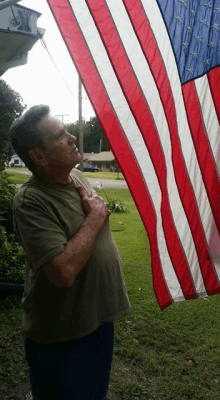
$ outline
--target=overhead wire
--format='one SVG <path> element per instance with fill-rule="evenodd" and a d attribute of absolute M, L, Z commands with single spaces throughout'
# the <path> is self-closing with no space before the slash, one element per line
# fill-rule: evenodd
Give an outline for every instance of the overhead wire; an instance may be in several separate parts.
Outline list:
<path fill-rule="evenodd" d="M 43 48 L 46 50 L 54 65 L 62 79 L 66 86 L 69 91 L 74 98 L 79 98 L 73 94 L 67 83 L 63 77 L 53 58 L 51 54 L 50 53 L 45 40 L 46 39 L 42 38 L 40 40 Z M 86 97 L 82 97 L 82 99 L 87 99 Z"/>

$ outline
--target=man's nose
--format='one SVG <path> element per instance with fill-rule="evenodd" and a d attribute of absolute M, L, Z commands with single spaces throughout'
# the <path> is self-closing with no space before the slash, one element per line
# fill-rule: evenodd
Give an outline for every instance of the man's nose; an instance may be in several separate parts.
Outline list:
<path fill-rule="evenodd" d="M 68 133 L 69 137 L 68 135 L 68 141 L 70 144 L 75 143 L 76 139 L 76 137 Z"/>

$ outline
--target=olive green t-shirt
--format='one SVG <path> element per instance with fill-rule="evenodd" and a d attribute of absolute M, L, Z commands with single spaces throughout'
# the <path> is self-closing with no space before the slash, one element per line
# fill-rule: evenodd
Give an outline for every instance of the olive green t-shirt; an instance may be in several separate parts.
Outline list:
<path fill-rule="evenodd" d="M 130 312 L 130 305 L 123 277 L 118 250 L 112 237 L 108 220 L 104 225 L 99 233 L 94 246 L 92 254 L 70 288 L 59 288 L 53 285 L 43 272 L 42 266 L 53 257 L 63 251 L 67 242 L 75 235 L 86 217 L 81 202 L 81 198 L 76 188 L 76 184 L 83 184 L 89 196 L 92 192 L 92 188 L 82 172 L 74 169 L 72 172 L 73 182 L 67 185 L 46 183 L 33 175 L 22 187 L 15 196 L 14 203 L 14 219 L 15 231 L 24 250 L 26 259 L 25 288 L 22 299 L 23 316 L 22 325 L 24 334 L 34 341 L 41 343 L 51 343 L 76 339 L 91 333 L 103 322 L 115 320 Z"/>

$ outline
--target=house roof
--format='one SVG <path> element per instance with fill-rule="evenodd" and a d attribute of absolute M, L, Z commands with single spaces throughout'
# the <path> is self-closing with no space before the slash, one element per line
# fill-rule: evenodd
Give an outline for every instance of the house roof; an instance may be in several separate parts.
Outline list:
<path fill-rule="evenodd" d="M 106 151 L 96 154 L 93 155 L 88 158 L 89 161 L 108 161 L 112 162 L 111 161 L 115 160 L 115 158 L 112 152 L 110 151 Z"/>
<path fill-rule="evenodd" d="M 95 154 L 93 153 L 83 153 L 83 159 L 86 160 L 91 156 Z"/>

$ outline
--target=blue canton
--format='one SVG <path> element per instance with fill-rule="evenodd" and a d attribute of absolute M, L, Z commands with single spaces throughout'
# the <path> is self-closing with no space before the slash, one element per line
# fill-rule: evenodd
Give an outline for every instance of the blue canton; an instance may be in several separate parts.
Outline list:
<path fill-rule="evenodd" d="M 220 65 L 220 0 L 215 0 L 211 1 L 205 0 L 157 0 L 168 31 L 175 56 L 178 67 L 180 78 L 182 84 L 203 75 L 216 66 Z"/>

